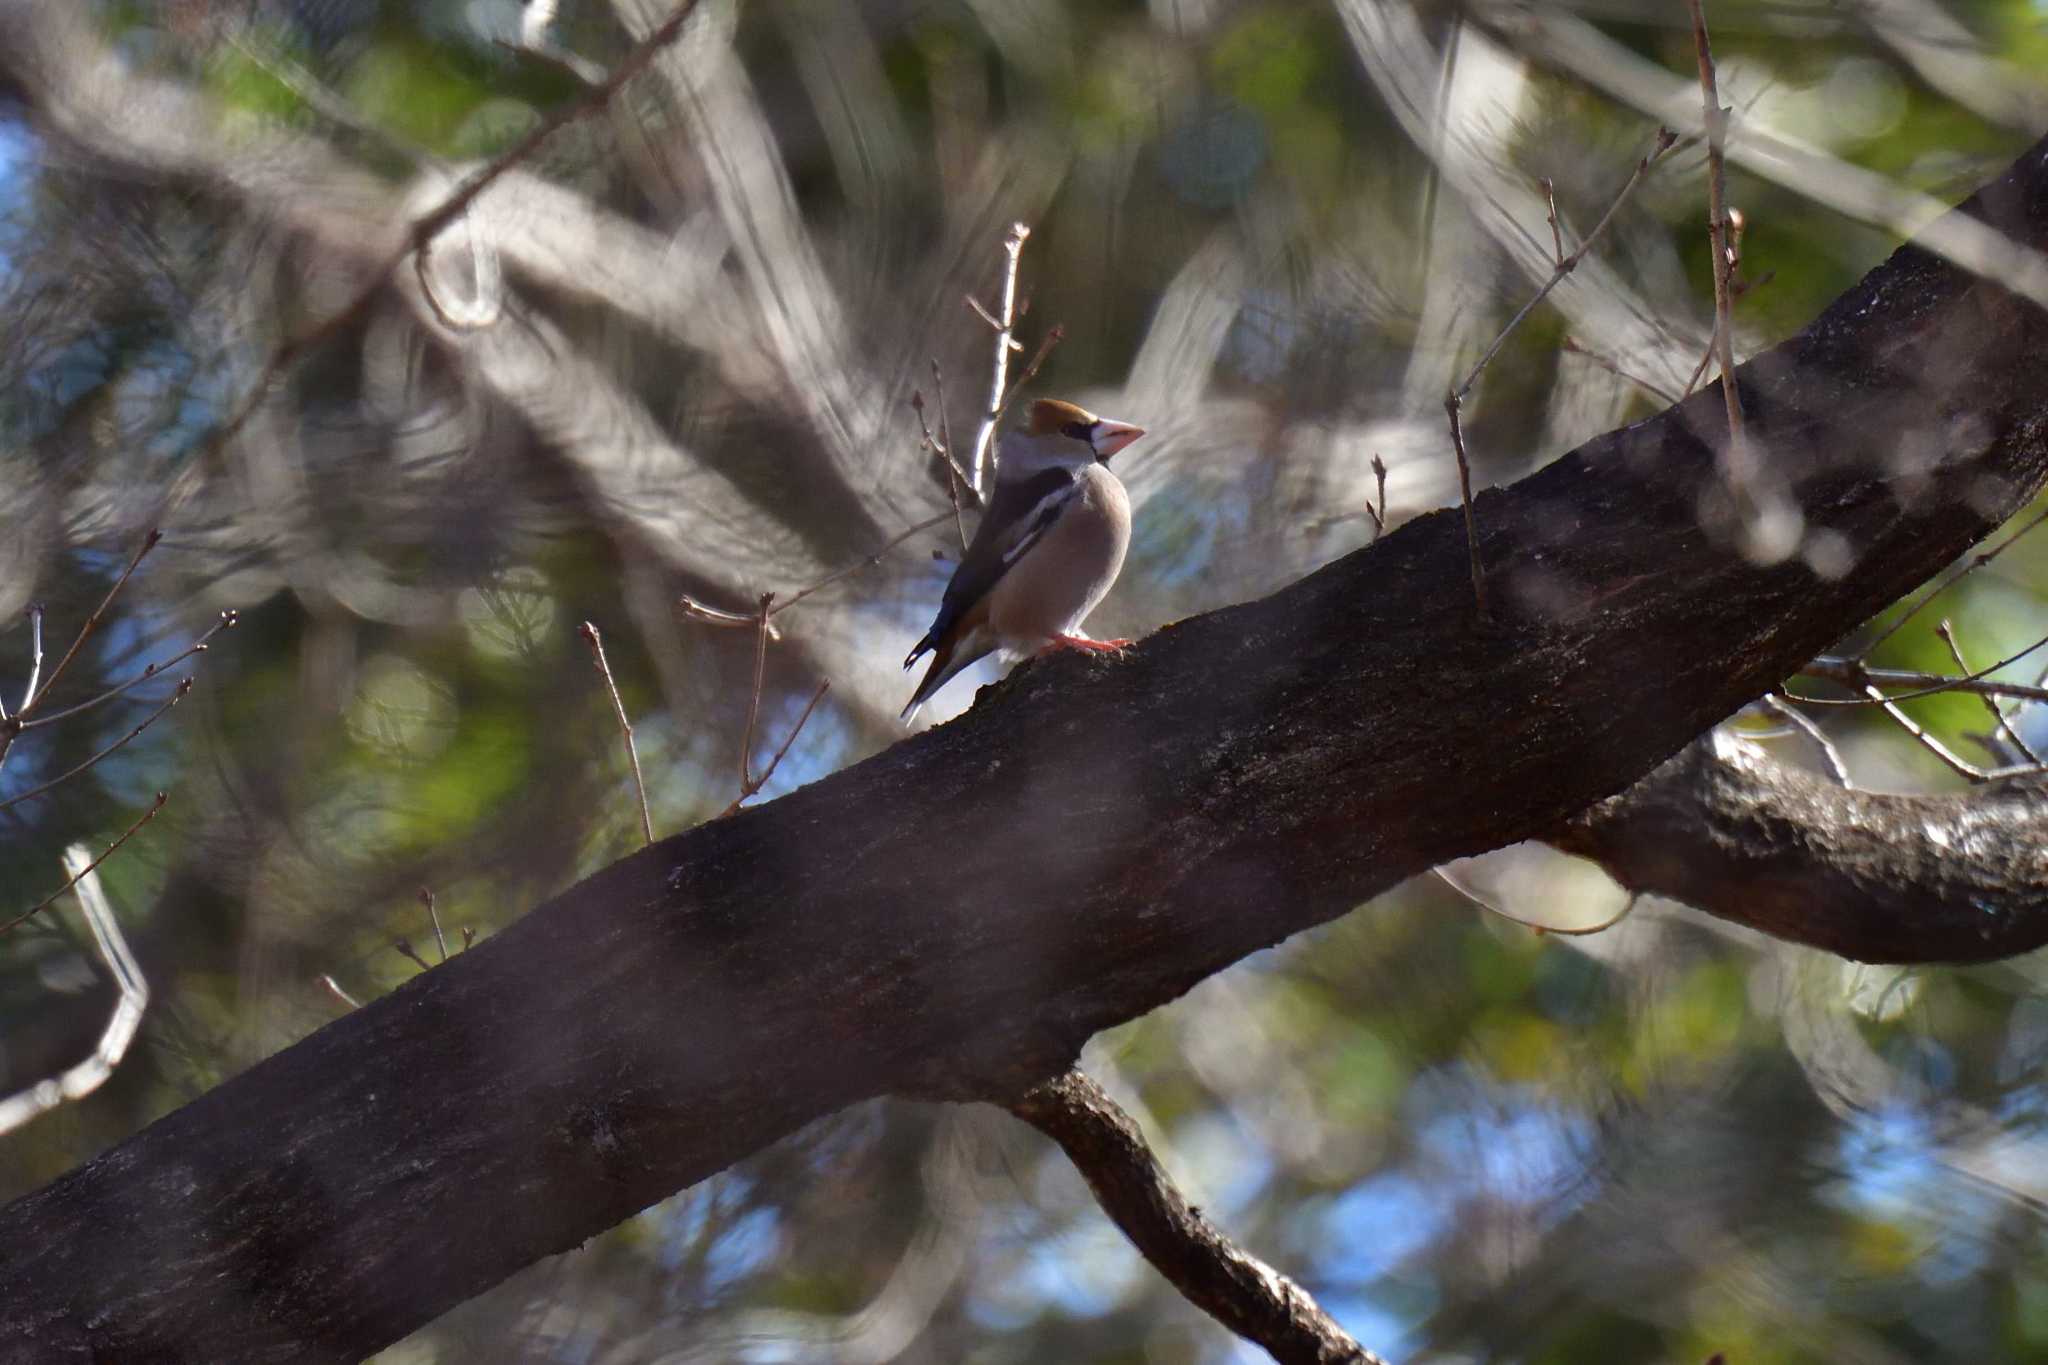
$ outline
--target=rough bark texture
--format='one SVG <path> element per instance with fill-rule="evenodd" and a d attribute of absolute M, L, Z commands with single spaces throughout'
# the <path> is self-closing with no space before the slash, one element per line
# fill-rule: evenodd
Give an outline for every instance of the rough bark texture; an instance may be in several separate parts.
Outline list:
<path fill-rule="evenodd" d="M 1477 506 L 1495 617 L 1475 620 L 1458 516 L 1428 516 L 1264 600 L 1176 623 L 1119 659 L 1059 658 L 1021 670 L 967 715 L 776 802 L 671 838 L 590 878 L 480 946 L 268 1060 L 0 1214 L 0 1359 L 345 1360 L 371 1352 L 538 1257 L 561 1251 L 824 1113 L 884 1091 L 1010 1100 L 1066 1067 L 1088 1035 L 1169 1001 L 1205 976 L 1443 860 L 1542 834 L 1628 784 L 1964 549 L 2041 487 L 2048 458 L 2048 317 L 1909 248 L 1741 374 L 1751 437 L 1806 511 L 1855 561 L 1845 576 L 1747 561 L 1712 531 L 1719 393 L 1600 438 Z M 2048 174 L 2040 146 L 1976 199 L 1977 211 L 2030 247 L 2048 243 Z"/>
<path fill-rule="evenodd" d="M 2025 952 L 2048 942 L 2048 801 L 2040 781 L 2012 782 L 1956 796 L 1905 796 L 1846 790 L 1823 778 L 1783 766 L 1734 735 L 1716 730 L 1625 791 L 1586 810 L 1549 842 L 1597 861 L 1628 888 L 1673 897 L 1717 916 L 1858 960 L 1903 963 L 1985 961 Z"/>
<path fill-rule="evenodd" d="M 1264 1348 L 1281 1365 L 1386 1365 L 1352 1338 L 1297 1284 L 1225 1237 L 1197 1208 L 1189 1205 L 1152 1153 L 1136 1123 L 1095 1081 L 1076 1070 L 1029 1090 L 1012 1110 L 1058 1144 L 1083 1174 L 1103 1209 L 1152 1265 L 1189 1300 L 1232 1331 Z"/>

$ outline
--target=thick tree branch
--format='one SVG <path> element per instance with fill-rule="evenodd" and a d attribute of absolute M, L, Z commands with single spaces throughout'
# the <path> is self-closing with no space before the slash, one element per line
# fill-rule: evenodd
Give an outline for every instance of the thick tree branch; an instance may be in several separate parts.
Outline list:
<path fill-rule="evenodd" d="M 1631 890 L 1669 896 L 1722 918 L 1858 960 L 1900 963 L 1985 961 L 2029 951 L 2048 942 L 2048 796 L 2039 784 L 2018 782 L 1965 794 L 1934 796 L 1889 795 L 1853 790 L 1781 764 L 1736 735 L 1716 729 L 1638 783 L 1575 817 L 1551 843 L 1595 860 Z"/>
<path fill-rule="evenodd" d="M 1347 1333 L 1295 1282 L 1236 1245 L 1185 1199 L 1150 1150 L 1136 1124 L 1095 1081 L 1076 1069 L 1032 1089 L 1012 1106 L 1014 1112 L 1057 1143 L 1079 1169 L 1107 1215 L 1149 1261 L 1183 1296 L 1234 1332 L 1266 1349 L 1281 1365 L 1385 1365 Z"/>
<path fill-rule="evenodd" d="M 1176 623 L 1119 658 L 1056 658 L 1021 669 L 962 718 L 776 801 L 669 839 L 611 866 L 483 943 L 250 1070 L 0 1214 L 0 1359 L 344 1360 L 361 1357 L 537 1258 L 561 1251 L 823 1114 L 881 1092 L 1009 1101 L 1068 1066 L 1088 1036 L 1170 1000 L 1207 975 L 1439 862 L 1545 833 L 1634 780 L 1963 551 L 2037 492 L 2048 472 L 2048 317 L 1999 286 L 1908 247 L 1838 300 L 1806 332 L 1740 369 L 1748 435 L 1813 526 L 1853 552 L 1850 573 L 1821 579 L 1796 560 L 1758 565 L 1735 550 L 1739 526 L 1702 526 L 1702 509 L 1727 506 L 1711 443 L 1726 419 L 1713 392 L 1607 435 L 1476 504 L 1493 616 L 1474 620 L 1460 519 L 1435 513 L 1263 600 Z M 2048 243 L 2048 144 L 1973 199 L 1971 210 L 2030 248 Z"/>

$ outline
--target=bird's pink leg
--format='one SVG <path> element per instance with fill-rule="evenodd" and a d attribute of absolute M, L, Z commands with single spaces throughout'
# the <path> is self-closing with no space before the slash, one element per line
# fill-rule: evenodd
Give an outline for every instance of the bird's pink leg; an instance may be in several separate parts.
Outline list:
<path fill-rule="evenodd" d="M 1134 640 L 1126 638 L 1099 641 L 1079 636 L 1061 634 L 1049 637 L 1049 642 L 1042 652 L 1050 652 L 1060 649 L 1072 649 L 1098 653 L 1111 653 L 1120 652 L 1133 644 Z"/>

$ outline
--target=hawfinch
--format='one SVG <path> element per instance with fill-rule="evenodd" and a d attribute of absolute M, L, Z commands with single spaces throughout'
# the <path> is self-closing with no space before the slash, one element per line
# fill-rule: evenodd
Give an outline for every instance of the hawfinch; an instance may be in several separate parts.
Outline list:
<path fill-rule="evenodd" d="M 1080 625 L 1108 591 L 1123 564 L 1130 537 L 1131 513 L 1124 485 L 1105 467 L 1109 458 L 1144 434 L 1142 427 L 1098 417 L 1070 403 L 1042 399 L 1031 406 L 1026 422 L 1000 439 L 993 494 L 983 518 L 945 592 L 933 624 L 905 659 L 906 670 L 930 650 L 933 662 L 901 715 L 906 721 L 950 678 L 997 648 L 1028 654 L 1050 646 L 1109 650 L 1129 642 L 1095 642 L 1080 633 Z"/>

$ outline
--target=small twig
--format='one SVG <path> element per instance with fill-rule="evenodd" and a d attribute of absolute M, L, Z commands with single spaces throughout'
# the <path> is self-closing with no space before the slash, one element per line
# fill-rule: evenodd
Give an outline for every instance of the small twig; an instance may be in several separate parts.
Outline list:
<path fill-rule="evenodd" d="M 1386 523 L 1387 502 L 1386 491 L 1387 467 L 1379 454 L 1375 453 L 1369 465 L 1376 477 L 1376 503 L 1368 502 L 1365 510 L 1373 525 L 1375 542 L 1383 535 Z"/>
<path fill-rule="evenodd" d="M 37 693 L 44 656 L 43 631 L 45 609 L 41 603 L 31 603 L 27 610 L 31 629 L 31 666 L 28 680 L 23 692 L 23 698 L 18 709 L 26 710 Z"/>
<path fill-rule="evenodd" d="M 765 666 L 765 655 L 775 594 L 765 592 L 759 599 L 756 619 L 757 631 L 752 684 L 739 758 L 741 801 L 758 789 L 751 772 L 751 754 L 762 695 Z"/>
<path fill-rule="evenodd" d="M 1680 401 L 1680 396 L 1659 384 L 1623 368 L 1616 361 L 1586 347 L 1568 335 L 1560 347 L 1565 353 L 1579 356 L 1611 374 L 1642 389 L 1669 406 Z"/>
<path fill-rule="evenodd" d="M 149 1001 L 148 983 L 131 952 L 97 877 L 92 874 L 99 861 L 87 862 L 87 849 L 74 844 L 64 853 L 64 865 L 77 889 L 78 901 L 101 956 L 120 996 L 91 1056 L 60 1074 L 0 1100 L 0 1132 L 10 1131 L 65 1102 L 81 1098 L 101 1086 L 121 1062 L 138 1031 Z"/>
<path fill-rule="evenodd" d="M 323 974 L 320 979 L 322 983 L 329 992 L 341 1002 L 352 1009 L 360 1009 L 362 1004 L 342 988 L 332 975 Z"/>
<path fill-rule="evenodd" d="M 1652 149 L 1639 159 L 1626 182 L 1596 224 L 1571 253 L 1564 254 L 1553 201 L 1550 208 L 1558 253 L 1551 275 L 1502 328 L 1461 383 L 1450 389 L 1444 399 L 1458 468 L 1475 602 L 1482 618 L 1489 615 L 1472 498 L 1470 462 L 1462 427 L 1462 407 L 1481 375 L 1521 323 L 1573 271 L 1603 236 L 1625 201 L 1653 167 L 1678 141 L 1669 128 L 1659 127 Z"/>
<path fill-rule="evenodd" d="M 239 613 L 233 610 L 222 611 L 215 623 L 177 654 L 146 666 L 142 672 L 96 696 L 58 711 L 45 713 L 19 727 L 25 731 L 59 723 L 124 694 L 136 686 L 160 676 L 163 672 L 188 658 L 206 652 L 212 639 L 223 631 L 234 628 L 239 622 Z"/>
<path fill-rule="evenodd" d="M 1917 690 L 1890 695 L 1884 699 L 1894 703 L 1950 691 L 1961 691 L 2032 700 L 2048 699 L 2048 689 L 2014 684 L 1986 684 L 1983 679 L 2048 645 L 2048 635 L 2028 646 L 1993 664 L 1955 679 L 1903 670 L 1869 669 L 1859 661 L 1828 656 L 1817 657 L 1798 671 L 1803 675 L 1825 678 L 1863 691 L 1870 682 L 1901 682 Z M 1784 692 L 1789 699 L 1804 705 L 1829 706 L 1859 706 L 1873 704 L 1867 696 L 1852 699 L 1818 698 Z"/>
<path fill-rule="evenodd" d="M 1631 894 L 1620 910 L 1607 919 L 1591 926 L 1563 927 L 1548 925 L 1519 916 L 1491 901 L 1443 867 L 1439 866 L 1431 869 L 1435 876 L 1464 899 L 1486 912 L 1542 935 L 1555 935 L 1568 937 L 1597 935 L 1615 927 L 1633 913 L 1639 898 L 1638 894 Z"/>
<path fill-rule="evenodd" d="M 1003 245 L 1006 259 L 999 317 L 994 317 L 976 301 L 968 300 L 997 333 L 996 349 L 986 414 L 978 431 L 971 461 L 972 485 L 978 494 L 986 494 L 992 480 L 994 439 L 1008 387 L 1007 376 L 1011 352 L 1020 348 L 1013 338 L 1017 284 L 1022 249 L 1031 232 L 1029 225 L 1019 222 L 1012 225 Z"/>
<path fill-rule="evenodd" d="M 137 737 L 188 693 L 194 681 L 188 676 L 180 681 L 171 695 L 139 723 L 120 738 L 61 775 L 30 790 L 0 801 L 0 811 L 47 793 L 63 783 L 84 772 Z"/>
<path fill-rule="evenodd" d="M 761 774 L 756 778 L 749 778 L 741 793 L 721 814 L 721 818 L 737 812 L 746 800 L 759 792 L 768 782 L 808 721 L 813 711 L 829 690 L 829 680 L 822 680 L 797 720 Z"/>
<path fill-rule="evenodd" d="M 853 564 L 832 573 L 781 601 L 769 612 L 770 617 L 780 614 L 820 590 L 879 563 L 888 552 L 910 538 L 939 524 L 947 519 L 948 513 L 939 513 L 902 531 L 871 553 Z"/>
<path fill-rule="evenodd" d="M 161 531 L 153 528 L 147 534 L 141 547 L 137 550 L 99 604 L 90 615 L 46 681 L 38 688 L 32 687 L 17 710 L 16 719 L 25 723 L 60 679 L 141 562 L 162 539 Z M 40 662 L 40 642 L 38 629 L 36 660 Z M 40 613 L 33 619 L 40 626 Z"/>
<path fill-rule="evenodd" d="M 1490 617 L 1473 506 L 1469 460 L 1462 430 L 1459 397 L 1455 391 L 1446 395 L 1445 408 L 1448 416 L 1460 482 L 1461 497 L 1468 549 L 1469 568 L 1477 610 L 1481 618 Z"/>
<path fill-rule="evenodd" d="M 910 402 L 919 422 L 922 448 L 944 463 L 951 515 L 964 552 L 968 543 L 962 514 L 960 494 L 963 479 L 949 449 L 941 445 L 938 438 L 934 436 L 925 415 L 925 406 L 921 391 L 913 390 Z M 938 372 L 937 361 L 933 360 L 935 379 Z"/>
<path fill-rule="evenodd" d="M 1750 492 L 1754 473 L 1745 434 L 1742 404 L 1734 371 L 1731 280 L 1734 266 L 1729 213 L 1725 198 L 1725 149 L 1729 109 L 1719 103 L 1716 73 L 1703 13 L 1702 0 L 1688 0 L 1705 115 L 1707 146 L 1710 245 L 1712 250 L 1716 316 L 1714 340 L 1728 425 L 1728 469 L 1736 491 L 1742 495 Z"/>
<path fill-rule="evenodd" d="M 622 735 L 636 789 L 645 842 L 650 845 L 654 842 L 650 812 L 644 780 L 631 724 L 605 655 L 599 630 L 591 621 L 584 621 L 577 631 L 592 651 L 595 664 L 606 685 Z M 423 892 L 431 912 L 433 907 L 430 893 Z M 436 935 L 440 938 L 440 927 L 436 921 Z M 446 949 L 443 940 L 442 955 L 445 961 Z"/>
<path fill-rule="evenodd" d="M 475 938 L 475 931 L 473 927 L 465 926 L 461 931 L 463 946 L 465 952 L 472 946 Z"/>
<path fill-rule="evenodd" d="M 1774 693 L 1764 697 L 1764 705 L 1800 731 L 1816 746 L 1824 765 L 1837 783 L 1846 790 L 1854 790 L 1846 765 L 1838 749 L 1817 723 L 1800 711 L 1782 694 Z"/>
<path fill-rule="evenodd" d="M 151 805 L 131 825 L 94 859 L 41 901 L 0 924 L 0 934 L 5 934 L 46 908 L 88 874 L 92 873 L 163 808 L 168 798 L 167 792 L 158 791 Z"/>
<path fill-rule="evenodd" d="M 1057 324 L 1048 330 L 1030 361 L 1016 380 L 1009 388 L 995 414 L 995 420 L 999 426 L 1002 419 L 1018 395 L 1036 376 L 1050 351 L 1064 339 L 1064 327 Z"/>
<path fill-rule="evenodd" d="M 2048 508 L 2044 508 L 1992 548 L 1979 552 L 1929 587 L 1898 617 L 1881 630 L 1861 651 L 1862 657 L 1867 657 L 1917 615 L 1929 602 L 1965 577 L 1990 563 L 2024 536 L 2048 521 Z"/>
<path fill-rule="evenodd" d="M 1357 1343 L 1300 1285 L 1237 1245 L 1185 1199 L 1149 1147 L 1136 1124 L 1097 1083 L 1076 1069 L 1034 1088 L 1010 1106 L 1011 1112 L 1057 1143 L 1081 1173 L 1105 1213 L 1163 1277 L 1186 1298 L 1231 1331 L 1266 1350 L 1283 1365 L 1384 1365 L 1383 1360 Z"/>
<path fill-rule="evenodd" d="M 399 953 L 418 966 L 422 972 L 431 970 L 431 965 L 416 951 L 411 943 L 405 938 L 401 937 L 394 940 L 392 947 Z"/>
<path fill-rule="evenodd" d="M 2043 760 L 2026 742 L 1993 697 L 1978 692 L 1978 697 L 1993 719 L 1996 729 L 2023 758 L 2038 765 Z M 1967 674 L 1970 670 L 1949 620 L 1944 619 L 1936 626 L 1936 634 L 1946 645 L 1959 670 Z M 1995 757 L 2005 757 L 1994 752 Z"/>
<path fill-rule="evenodd" d="M 446 962 L 448 958 L 448 950 L 446 941 L 438 915 L 435 895 L 430 888 L 421 887 L 418 894 L 420 899 L 427 911 L 436 940 L 440 961 Z"/>
<path fill-rule="evenodd" d="M 1981 783 L 1991 780 L 1993 776 L 2008 777 L 2026 775 L 2019 769 L 1986 771 L 1975 767 L 1949 749 L 1909 716 L 1877 687 L 1868 685 L 1864 690 L 1869 700 L 1881 707 L 1888 716 L 1947 767 L 1970 782 Z M 2025 765 L 2025 771 L 2041 771 L 2038 764 Z"/>
<path fill-rule="evenodd" d="M 1554 183 L 1548 176 L 1537 179 L 1546 201 L 1547 220 L 1552 232 L 1554 252 L 1553 260 L 1555 266 L 1563 266 L 1565 259 L 1565 252 L 1562 243 L 1560 222 L 1554 195 Z"/>
<path fill-rule="evenodd" d="M 759 629 L 759 612 L 741 614 L 714 607 L 685 594 L 679 596 L 679 605 L 684 614 L 704 624 L 728 628 L 738 628 Z M 769 639 L 777 641 L 781 638 L 779 630 L 771 624 L 768 628 Z"/>

